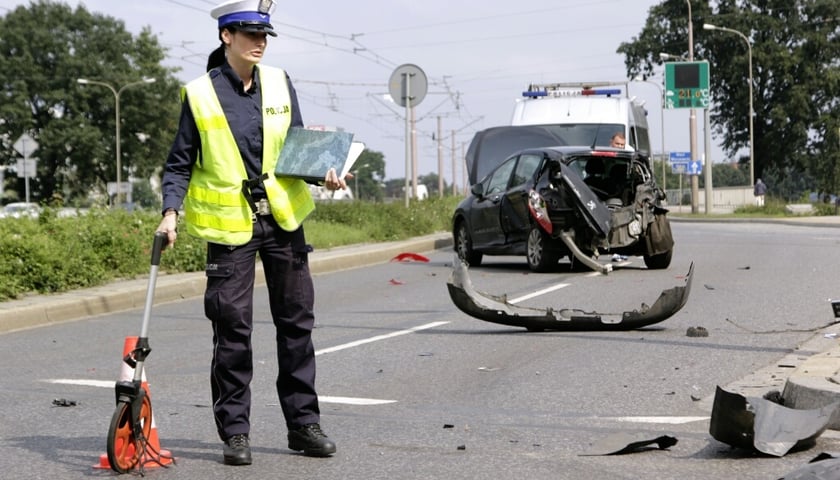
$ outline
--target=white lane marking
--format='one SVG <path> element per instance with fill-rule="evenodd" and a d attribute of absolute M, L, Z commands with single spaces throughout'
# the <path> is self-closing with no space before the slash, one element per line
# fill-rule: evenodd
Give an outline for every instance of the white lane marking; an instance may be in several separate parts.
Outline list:
<path fill-rule="evenodd" d="M 82 380 L 77 379 L 49 379 L 43 381 L 54 384 L 60 384 L 82 386 L 86 386 L 104 388 L 114 388 L 116 382 L 112 381 Z"/>
<path fill-rule="evenodd" d="M 608 420 L 612 420 L 620 422 L 633 423 L 660 424 L 682 424 L 708 420 L 711 418 L 707 416 L 690 416 L 680 417 L 658 416 L 628 416 L 626 417 L 598 417 L 601 419 Z"/>
<path fill-rule="evenodd" d="M 418 326 L 408 329 L 356 341 L 315 351 L 316 356 L 359 346 L 365 344 L 395 337 L 408 334 L 427 329 L 433 328 L 450 323 L 447 321 L 440 321 Z"/>
<path fill-rule="evenodd" d="M 336 396 L 319 396 L 319 401 L 325 403 L 331 403 L 368 406 L 369 405 L 381 405 L 385 404 L 396 403 L 396 400 L 377 399 Z M 93 387 L 104 388 L 114 388 L 116 382 L 112 381 L 84 380 L 75 379 L 49 379 L 43 381 L 53 384 L 58 384 Z"/>
<path fill-rule="evenodd" d="M 562 288 L 569 286 L 570 285 L 565 283 L 561 283 L 550 287 L 519 297 L 514 299 L 508 300 L 508 303 L 515 304 L 538 296 L 543 295 Z"/>
<path fill-rule="evenodd" d="M 447 321 L 433 322 L 408 329 L 373 337 L 319 350 L 315 352 L 315 356 L 334 352 L 366 344 L 436 327 L 450 323 Z M 397 400 L 389 400 L 332 396 L 319 396 L 320 401 L 328 403 L 338 403 L 356 405 L 378 405 L 391 403 L 395 403 Z M 102 388 L 112 388 L 116 385 L 114 381 L 105 381 L 74 379 L 51 379 L 43 381 L 54 384 L 60 384 L 95 387 Z"/>
<path fill-rule="evenodd" d="M 331 396 L 319 396 L 318 399 L 320 403 L 333 403 L 355 405 L 379 405 L 392 403 L 396 403 L 396 400 L 388 400 L 378 399 L 362 398 Z"/>

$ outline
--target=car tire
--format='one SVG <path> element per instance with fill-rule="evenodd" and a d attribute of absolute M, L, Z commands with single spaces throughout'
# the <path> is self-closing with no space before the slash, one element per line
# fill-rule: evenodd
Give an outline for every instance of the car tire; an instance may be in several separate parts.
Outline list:
<path fill-rule="evenodd" d="M 457 223 L 455 231 L 455 249 L 458 257 L 469 266 L 477 267 L 481 264 L 483 257 L 482 253 L 474 251 L 472 247 L 472 241 L 466 226 L 466 224 L 463 220 Z"/>
<path fill-rule="evenodd" d="M 549 248 L 550 238 L 540 227 L 533 226 L 529 233 L 527 241 L 527 250 L 526 254 L 528 265 L 531 271 L 542 273 L 552 270 L 556 265 L 559 259 L 558 253 Z"/>
<path fill-rule="evenodd" d="M 663 253 L 655 255 L 644 255 L 644 262 L 648 269 L 667 269 L 669 266 L 672 258 L 673 248 Z"/>

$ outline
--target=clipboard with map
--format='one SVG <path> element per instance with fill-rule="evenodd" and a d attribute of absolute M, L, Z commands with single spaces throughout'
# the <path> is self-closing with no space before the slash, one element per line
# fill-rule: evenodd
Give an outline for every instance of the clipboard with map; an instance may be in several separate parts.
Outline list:
<path fill-rule="evenodd" d="M 275 176 L 302 179 L 308 183 L 319 184 L 323 182 L 327 173 L 330 168 L 335 168 L 339 178 L 344 178 L 366 146 L 362 142 L 353 142 L 353 133 L 344 132 L 317 130 L 300 127 L 290 127 L 285 142 L 278 159 L 275 169 Z"/>

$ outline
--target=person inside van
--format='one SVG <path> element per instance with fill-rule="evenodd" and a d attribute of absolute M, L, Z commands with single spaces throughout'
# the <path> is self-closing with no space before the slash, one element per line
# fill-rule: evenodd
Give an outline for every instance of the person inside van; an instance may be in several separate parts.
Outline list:
<path fill-rule="evenodd" d="M 624 149 L 626 145 L 626 138 L 623 132 L 618 131 L 611 138 L 610 147 Z"/>

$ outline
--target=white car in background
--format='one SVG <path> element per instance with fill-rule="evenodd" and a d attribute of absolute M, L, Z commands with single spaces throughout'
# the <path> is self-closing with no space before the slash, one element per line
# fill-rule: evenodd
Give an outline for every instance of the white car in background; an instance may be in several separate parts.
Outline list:
<path fill-rule="evenodd" d="M 37 218 L 40 213 L 40 206 L 36 203 L 28 202 L 14 202 L 8 204 L 3 207 L 2 216 L 5 218 Z"/>

